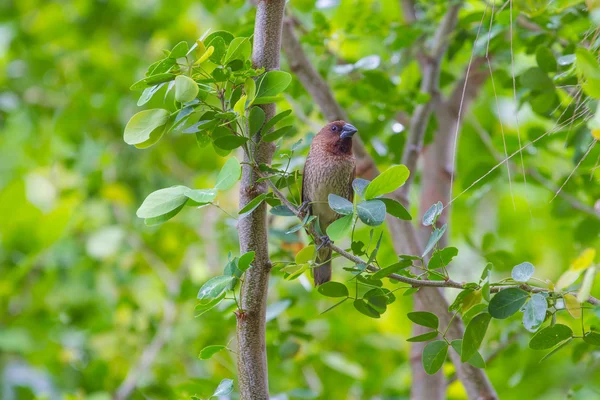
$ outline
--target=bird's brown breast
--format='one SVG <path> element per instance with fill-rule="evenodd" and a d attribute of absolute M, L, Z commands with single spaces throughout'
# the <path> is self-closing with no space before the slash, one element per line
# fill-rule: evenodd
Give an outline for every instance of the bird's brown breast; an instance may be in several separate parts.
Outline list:
<path fill-rule="evenodd" d="M 323 231 L 328 226 L 340 216 L 328 206 L 328 198 L 329 194 L 335 194 L 347 199 L 351 199 L 351 180 L 354 175 L 355 161 L 352 155 L 342 154 L 334 154 L 318 146 L 312 148 L 307 159 L 304 172 L 303 193 L 303 201 L 307 201 L 311 202 L 311 214 L 317 216 Z"/>

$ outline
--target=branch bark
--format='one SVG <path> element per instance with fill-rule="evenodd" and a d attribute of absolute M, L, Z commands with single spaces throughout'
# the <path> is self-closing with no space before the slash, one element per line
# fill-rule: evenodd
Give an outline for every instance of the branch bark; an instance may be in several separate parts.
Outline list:
<path fill-rule="evenodd" d="M 247 271 L 240 293 L 241 310 L 237 315 L 238 367 L 238 376 L 241 399 L 269 399 L 265 331 L 265 324 L 268 283 L 271 268 L 268 247 L 266 204 L 262 203 L 254 212 L 239 221 L 238 227 L 241 253 L 255 251 L 254 267 Z M 258 2 L 257 7 L 254 33 L 253 60 L 254 67 L 269 70 L 279 69 L 282 23 L 285 5 L 285 0 L 263 0 Z M 240 189 L 240 209 L 261 194 L 268 190 L 264 182 L 257 182 L 258 177 L 249 165 L 244 163 Z M 250 146 L 250 155 L 245 154 L 245 161 L 270 164 L 274 150 L 274 144 L 261 141 L 259 136 L 253 141 L 260 144 Z M 276 113 L 276 104 L 267 104 L 261 106 L 265 113 L 265 120 L 271 119 Z"/>

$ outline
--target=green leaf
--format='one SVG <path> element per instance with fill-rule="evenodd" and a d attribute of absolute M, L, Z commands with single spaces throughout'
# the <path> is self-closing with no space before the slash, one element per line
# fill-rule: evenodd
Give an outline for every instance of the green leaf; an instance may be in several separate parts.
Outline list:
<path fill-rule="evenodd" d="M 239 161 L 234 157 L 230 157 L 226 162 L 220 171 L 217 177 L 217 181 L 215 185 L 215 188 L 222 191 L 229 189 L 234 186 L 236 182 L 240 179 L 242 170 Z"/>
<path fill-rule="evenodd" d="M 552 73 L 557 71 L 557 62 L 552 51 L 549 47 L 543 45 L 539 45 L 536 51 L 536 60 L 538 65 L 544 72 L 548 73 Z"/>
<path fill-rule="evenodd" d="M 195 310 L 199 310 L 199 313 L 195 315 L 195 317 L 199 317 L 209 311 L 215 307 L 223 300 L 226 295 L 225 291 L 221 295 L 214 299 L 207 300 L 206 302 L 202 303 L 196 305 Z"/>
<path fill-rule="evenodd" d="M 282 92 L 287 88 L 290 83 L 292 79 L 291 75 L 285 71 L 272 70 L 264 74 L 260 79 L 258 85 L 257 98 L 264 97 L 270 97 L 275 96 Z"/>
<path fill-rule="evenodd" d="M 284 126 L 284 127 L 277 129 L 272 132 L 265 134 L 262 136 L 262 140 L 266 142 L 273 142 L 279 139 L 284 136 L 294 132 L 295 128 L 292 126 Z"/>
<path fill-rule="evenodd" d="M 195 99 L 198 94 L 199 90 L 198 86 L 195 81 L 187 76 L 183 75 L 178 75 L 175 79 L 175 97 L 176 101 L 181 102 L 189 102 Z"/>
<path fill-rule="evenodd" d="M 283 205 L 277 205 L 279 206 L 272 207 L 270 210 L 271 214 L 279 216 L 294 217 L 295 215 L 287 206 Z"/>
<path fill-rule="evenodd" d="M 439 321 L 438 317 L 434 314 L 429 312 L 417 311 L 419 312 L 412 312 L 407 314 L 407 316 L 410 320 L 416 324 L 427 327 L 433 329 L 438 329 L 439 325 Z"/>
<path fill-rule="evenodd" d="M 439 229 L 435 228 L 431 235 L 426 246 L 423 254 L 422 257 L 424 257 L 435 247 L 446 231 L 447 227 L 446 223 Z"/>
<path fill-rule="evenodd" d="M 242 272 L 244 272 L 251 267 L 251 263 L 254 259 L 255 255 L 255 251 L 250 251 L 245 253 L 239 257 L 238 265 L 238 269 Z"/>
<path fill-rule="evenodd" d="M 376 226 L 380 225 L 384 222 L 386 213 L 385 205 L 382 201 L 378 200 L 366 200 L 358 203 L 357 208 L 357 213 L 362 222 L 370 226 Z"/>
<path fill-rule="evenodd" d="M 362 299 L 356 299 L 353 304 L 356 310 L 365 315 L 372 318 L 380 318 L 380 313 L 377 311 L 364 300 Z"/>
<path fill-rule="evenodd" d="M 245 110 L 247 99 L 247 95 L 243 95 L 238 99 L 233 108 L 235 112 L 239 115 L 245 115 Z"/>
<path fill-rule="evenodd" d="M 220 64 L 222 59 L 225 54 L 227 46 L 225 40 L 221 37 L 216 37 L 212 40 L 206 42 L 208 46 L 214 48 L 213 54 L 209 56 L 210 61 L 216 64 Z"/>
<path fill-rule="evenodd" d="M 569 338 L 556 346 L 556 347 L 553 348 L 552 351 L 545 355 L 540 361 L 540 363 L 544 361 L 566 346 L 573 340 L 573 338 Z"/>
<path fill-rule="evenodd" d="M 474 367 L 484 369 L 486 365 L 485 361 L 481 355 L 477 350 L 475 353 L 467 362 Z M 463 339 L 456 339 L 451 342 L 451 345 L 456 352 L 460 355 L 462 354 L 462 347 Z"/>
<path fill-rule="evenodd" d="M 387 198 L 379 198 L 378 200 L 382 201 L 385 204 L 387 213 L 399 219 L 408 221 L 412 219 L 411 215 L 401 203 L 395 200 Z"/>
<path fill-rule="evenodd" d="M 388 297 L 384 295 L 374 295 L 376 296 L 371 296 L 367 298 L 368 305 L 381 314 L 385 313 L 387 306 Z"/>
<path fill-rule="evenodd" d="M 588 332 L 584 335 L 583 339 L 585 343 L 596 346 L 600 346 L 600 333 L 594 332 Z"/>
<path fill-rule="evenodd" d="M 202 205 L 210 203 L 216 198 L 217 193 L 217 189 L 199 189 L 195 190 L 187 188 L 187 190 L 183 192 L 185 196 L 192 200 L 192 203 L 187 202 L 189 206 L 190 204 L 198 206 L 198 205 Z"/>
<path fill-rule="evenodd" d="M 174 59 L 178 58 L 185 57 L 188 52 L 189 48 L 188 43 L 184 41 L 181 41 L 172 49 L 169 55 L 170 58 L 174 58 Z"/>
<path fill-rule="evenodd" d="M 577 299 L 573 294 L 565 294 L 563 297 L 565 307 L 570 315 L 574 318 L 577 319 L 581 318 L 582 313 L 582 309 L 581 305 Z"/>
<path fill-rule="evenodd" d="M 295 259 L 296 264 L 306 264 L 311 262 L 314 260 L 316 251 L 314 245 L 309 245 L 303 248 L 296 254 Z"/>
<path fill-rule="evenodd" d="M 447 247 L 440 250 L 436 250 L 433 254 L 428 264 L 428 269 L 433 270 L 449 265 L 453 258 L 458 255 L 458 249 L 454 247 Z"/>
<path fill-rule="evenodd" d="M 251 103 L 254 98 L 256 94 L 256 83 L 254 79 L 250 77 L 248 77 L 245 82 L 244 85 L 244 89 L 247 96 L 248 101 Z"/>
<path fill-rule="evenodd" d="M 226 348 L 226 346 L 222 345 L 212 345 L 206 347 L 202 349 L 198 357 L 199 359 L 203 360 L 207 360 L 217 353 Z"/>
<path fill-rule="evenodd" d="M 249 38 L 237 37 L 232 40 L 228 47 L 227 52 L 223 60 L 223 64 L 227 64 L 233 60 L 240 59 L 238 60 L 246 61 L 249 57 L 252 49 L 250 43 Z"/>
<path fill-rule="evenodd" d="M 364 194 L 365 190 L 370 183 L 370 181 L 360 178 L 355 178 L 352 184 L 352 186 L 355 192 L 358 196 L 364 197 Z"/>
<path fill-rule="evenodd" d="M 433 204 L 425 213 L 422 218 L 422 224 L 425 226 L 430 226 L 434 224 L 437 219 L 441 214 L 443 211 L 443 204 L 440 202 L 436 202 L 438 203 Z"/>
<path fill-rule="evenodd" d="M 547 91 L 554 90 L 554 83 L 542 69 L 537 67 L 529 69 L 522 74 L 520 78 L 521 85 L 529 89 L 537 91 Z"/>
<path fill-rule="evenodd" d="M 151 99 L 158 90 L 163 87 L 165 83 L 161 83 L 147 88 L 143 91 L 137 103 L 137 106 L 142 106 L 151 100 Z"/>
<path fill-rule="evenodd" d="M 343 284 L 338 282 L 330 281 L 323 284 L 318 287 L 318 292 L 328 297 L 348 297 L 349 293 L 348 288 Z"/>
<path fill-rule="evenodd" d="M 214 140 L 214 145 L 222 149 L 227 150 L 232 150 L 241 146 L 246 143 L 249 139 L 245 137 L 231 134 L 229 135 L 225 135 L 218 138 Z"/>
<path fill-rule="evenodd" d="M 465 332 L 462 344 L 461 362 L 465 362 L 469 360 L 477 353 L 486 333 L 492 316 L 488 313 L 481 313 L 473 318 L 467 326 Z"/>
<path fill-rule="evenodd" d="M 124 141 L 130 145 L 134 145 L 139 148 L 146 148 L 156 143 L 161 138 L 164 131 L 164 127 L 169 119 L 169 112 L 164 109 L 152 109 L 139 112 L 132 117 L 127 124 L 124 131 Z"/>
<path fill-rule="evenodd" d="M 518 288 L 509 288 L 501 291 L 492 298 L 489 305 L 489 311 L 492 317 L 498 319 L 506 319 L 518 311 L 525 303 L 529 297 L 528 293 Z"/>
<path fill-rule="evenodd" d="M 145 217 L 144 222 L 147 226 L 151 226 L 161 224 L 167 221 L 172 218 L 176 215 L 181 211 L 185 204 L 185 203 L 180 205 L 180 206 L 169 212 L 156 217 L 146 218 Z"/>
<path fill-rule="evenodd" d="M 210 34 L 204 39 L 204 43 L 207 43 L 207 45 L 211 45 L 210 44 L 213 40 L 217 38 L 221 38 L 224 42 L 226 44 L 227 44 L 231 43 L 235 36 L 231 33 L 227 31 L 221 30 L 219 31 L 215 31 Z"/>
<path fill-rule="evenodd" d="M 220 383 L 215 391 L 212 395 L 211 397 L 227 396 L 228 395 L 232 392 L 234 387 L 233 384 L 233 380 L 229 379 L 223 379 Z"/>
<path fill-rule="evenodd" d="M 531 332 L 535 332 L 541 326 L 545 319 L 548 306 L 546 298 L 542 294 L 537 293 L 532 296 L 530 300 L 524 307 L 523 322 L 524 326 L 527 330 Z"/>
<path fill-rule="evenodd" d="M 286 110 L 281 112 L 273 117 L 268 121 L 267 121 L 262 129 L 263 134 L 267 134 L 275 125 L 286 117 L 291 114 L 292 110 Z"/>
<path fill-rule="evenodd" d="M 424 369 L 427 374 L 432 375 L 439 371 L 443 365 L 447 355 L 448 349 L 448 345 L 445 341 L 441 340 L 437 340 L 428 344 L 424 349 L 422 355 L 422 362 Z"/>
<path fill-rule="evenodd" d="M 582 284 L 577 296 L 578 303 L 583 303 L 587 301 L 590 296 L 591 291 L 594 280 L 596 268 L 597 267 L 593 266 L 586 270 L 582 283 Z"/>
<path fill-rule="evenodd" d="M 235 278 L 234 276 L 226 276 L 222 275 L 213 278 L 206 282 L 201 288 L 197 296 L 198 300 L 212 300 L 220 297 L 222 293 L 226 291 L 229 285 Z"/>
<path fill-rule="evenodd" d="M 342 215 L 349 215 L 353 214 L 354 209 L 352 203 L 346 199 L 342 197 L 335 194 L 328 194 L 328 203 L 331 209 Z"/>
<path fill-rule="evenodd" d="M 526 282 L 533 276 L 535 272 L 535 268 L 532 264 L 528 262 L 524 262 L 513 267 L 511 274 L 511 276 L 515 281 L 520 282 Z"/>
<path fill-rule="evenodd" d="M 240 216 L 240 218 L 244 218 L 249 215 L 264 201 L 267 196 L 267 194 L 263 193 L 253 199 L 244 206 L 238 213 Z"/>
<path fill-rule="evenodd" d="M 265 118 L 265 114 L 263 110 L 259 107 L 252 107 L 249 114 L 249 131 L 251 136 L 254 136 L 260 130 L 263 125 Z"/>
<path fill-rule="evenodd" d="M 412 262 L 409 260 L 403 260 L 389 266 L 381 269 L 371 276 L 374 279 L 381 279 L 408 267 L 412 266 Z"/>
<path fill-rule="evenodd" d="M 374 179 L 368 185 L 364 193 L 364 199 L 369 200 L 394 191 L 404 184 L 409 177 L 410 173 L 407 167 L 403 165 L 393 165 Z"/>
<path fill-rule="evenodd" d="M 183 206 L 187 202 L 188 198 L 186 194 L 190 189 L 184 186 L 174 186 L 167 188 L 158 190 L 148 195 L 136 213 L 139 218 L 155 218 L 169 213 Z"/>
<path fill-rule="evenodd" d="M 408 342 L 422 342 L 429 341 L 434 339 L 438 336 L 438 332 L 436 331 L 432 331 L 407 339 Z"/>
<path fill-rule="evenodd" d="M 529 343 L 529 348 L 536 350 L 542 350 L 549 349 L 573 336 L 573 332 L 570 327 L 560 324 L 555 324 L 557 325 L 546 327 L 533 336 Z"/>
<path fill-rule="evenodd" d="M 339 240 L 347 236 L 350 231 L 352 227 L 353 221 L 353 215 L 348 215 L 336 220 L 327 227 L 326 232 L 327 236 L 333 241 Z"/>

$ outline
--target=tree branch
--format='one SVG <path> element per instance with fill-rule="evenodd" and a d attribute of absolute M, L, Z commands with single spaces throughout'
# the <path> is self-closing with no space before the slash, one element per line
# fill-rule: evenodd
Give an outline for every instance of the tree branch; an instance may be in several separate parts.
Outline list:
<path fill-rule="evenodd" d="M 244 399 L 269 399 L 265 332 L 268 283 L 271 266 L 268 249 L 266 205 L 263 203 L 249 215 L 239 221 L 238 227 L 241 253 L 255 251 L 254 267 L 247 271 L 240 293 L 241 311 L 237 313 L 238 373 L 240 396 Z M 282 23 L 285 5 L 285 0 L 260 0 L 257 5 L 252 59 L 254 67 L 269 70 L 279 69 Z M 261 194 L 267 191 L 266 185 L 257 181 L 258 177 L 248 164 L 244 164 L 240 188 L 240 209 Z M 260 140 L 259 133 L 253 142 L 259 144 L 250 146 L 250 154 L 245 154 L 245 163 L 253 162 L 270 164 L 274 150 L 274 145 Z M 265 119 L 269 121 L 276 113 L 275 104 L 266 104 L 261 106 L 265 114 Z"/>
<path fill-rule="evenodd" d="M 386 276 L 387 278 L 407 284 L 414 288 L 432 287 L 441 288 L 467 289 L 470 284 L 458 282 L 451 279 L 441 281 L 435 280 L 424 280 L 412 278 L 393 273 Z M 255 166 L 256 175 L 265 181 L 270 187 L 275 196 L 302 222 L 303 216 L 295 205 L 289 201 L 285 195 L 278 189 L 274 183 Z M 381 270 L 379 267 L 364 262 L 364 260 L 350 253 L 333 243 L 329 244 L 330 248 L 344 258 L 357 264 L 365 264 L 368 271 L 377 272 Z M 516 287 L 530 293 L 540 293 L 544 292 L 548 293 L 553 292 L 549 289 L 536 287 L 521 283 L 513 285 L 494 286 L 489 289 L 493 294 L 505 289 Z M 590 296 L 588 303 L 595 305 L 600 305 L 600 300 Z M 319 238 L 317 233 L 311 225 L 309 231 L 313 237 Z"/>
<path fill-rule="evenodd" d="M 402 162 L 411 172 L 416 170 L 417 163 L 423 144 L 423 140 L 430 116 L 433 109 L 433 105 L 439 100 L 439 81 L 441 65 L 442 60 L 446 53 L 449 41 L 449 36 L 455 29 L 458 19 L 458 13 L 462 5 L 462 1 L 450 6 L 447 12 L 436 31 L 430 50 L 430 54 L 419 53 L 418 58 L 421 62 L 423 73 L 421 84 L 420 91 L 430 96 L 430 100 L 416 107 L 412 116 L 407 139 L 404 149 L 402 158 Z M 412 173 L 407 182 L 399 189 L 401 197 L 405 199 L 406 204 L 414 177 Z"/>

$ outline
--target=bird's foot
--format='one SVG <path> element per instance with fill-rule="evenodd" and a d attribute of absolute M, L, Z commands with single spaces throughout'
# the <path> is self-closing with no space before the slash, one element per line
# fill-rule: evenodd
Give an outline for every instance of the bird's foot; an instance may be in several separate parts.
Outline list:
<path fill-rule="evenodd" d="M 332 243 L 331 239 L 327 236 L 325 235 L 319 237 L 319 242 L 320 242 L 316 250 L 318 252 L 321 248 L 325 247 L 329 247 Z"/>
<path fill-rule="evenodd" d="M 310 202 L 308 201 L 304 201 L 300 206 L 298 209 L 298 213 L 299 217 L 303 218 L 305 217 L 309 207 Z"/>

